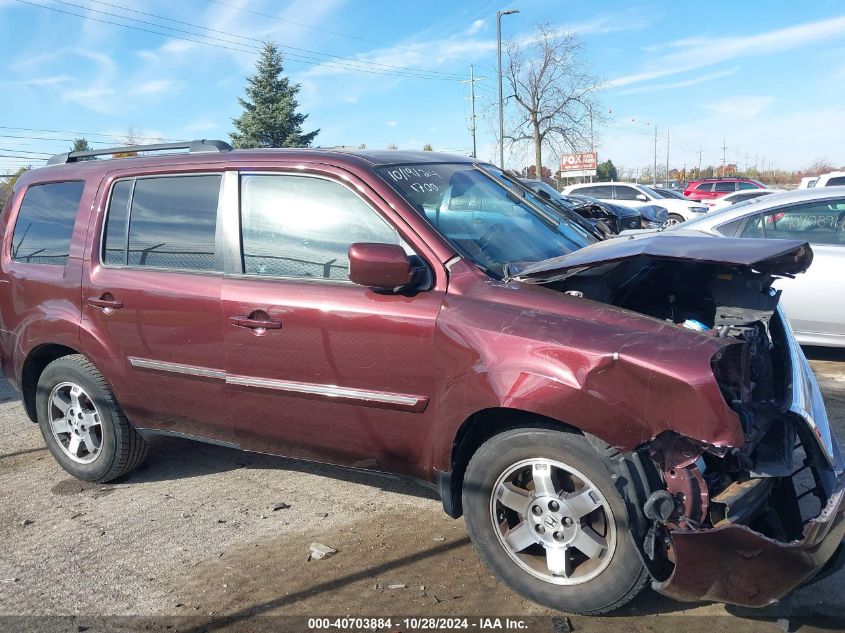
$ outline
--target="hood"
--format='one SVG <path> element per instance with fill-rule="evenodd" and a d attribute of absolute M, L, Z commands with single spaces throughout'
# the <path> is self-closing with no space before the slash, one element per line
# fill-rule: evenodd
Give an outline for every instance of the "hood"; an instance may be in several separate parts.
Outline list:
<path fill-rule="evenodd" d="M 547 282 L 556 279 L 562 279 L 601 265 L 643 257 L 658 259 L 697 262 L 749 268 L 768 275 L 790 276 L 806 271 L 813 259 L 813 253 L 808 243 L 795 240 L 771 240 L 716 237 L 693 231 L 676 230 L 669 233 L 646 233 L 629 235 L 597 243 L 566 255 L 531 264 L 513 272 L 509 277 L 524 282 Z"/>

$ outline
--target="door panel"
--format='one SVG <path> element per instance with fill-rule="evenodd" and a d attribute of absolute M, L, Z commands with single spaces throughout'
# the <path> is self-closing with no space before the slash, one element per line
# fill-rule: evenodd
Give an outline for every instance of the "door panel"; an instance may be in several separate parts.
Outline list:
<path fill-rule="evenodd" d="M 743 230 L 742 237 L 763 237 L 767 239 L 783 239 L 802 240 L 810 243 L 814 254 L 813 261 L 808 270 L 792 279 L 780 279 L 773 285 L 783 291 L 782 302 L 787 315 L 796 334 L 830 334 L 840 336 L 845 335 L 845 293 L 841 292 L 839 274 L 845 261 L 845 199 L 822 199 L 771 209 L 750 219 Z"/>
<path fill-rule="evenodd" d="M 254 330 L 227 324 L 225 334 L 230 402 L 237 443 L 246 448 L 321 461 L 402 472 L 414 467 L 430 420 L 427 403 L 434 390 L 433 330 L 442 295 L 434 290 L 411 297 L 397 295 L 385 296 L 359 286 L 310 282 L 226 278 L 223 289 L 223 309 L 226 316 L 249 315 L 259 310 L 282 325 L 280 329 Z"/>
<path fill-rule="evenodd" d="M 86 266 L 83 279 L 83 336 L 93 336 L 117 366 L 107 374 L 123 378 L 112 383 L 122 406 L 135 426 L 223 440 L 230 438 L 227 412 L 221 306 L 222 271 L 215 266 L 215 243 L 220 175 L 168 175 L 155 177 L 117 180 L 111 190 L 108 213 L 102 230 L 103 246 L 95 245 L 95 260 Z"/>
<path fill-rule="evenodd" d="M 818 333 L 845 336 L 845 294 L 842 290 L 840 273 L 845 267 L 845 246 L 837 246 L 812 244 L 813 262 L 805 274 L 798 275 L 793 279 L 780 279 L 774 284 L 776 288 L 783 290 L 782 303 L 792 326 L 797 334 L 805 334 Z"/>
<path fill-rule="evenodd" d="M 420 475 L 418 464 L 433 413 L 428 401 L 433 396 L 435 372 L 433 342 L 435 321 L 443 298 L 443 289 L 398 293 L 376 291 L 348 282 L 347 249 L 354 242 L 399 243 L 413 253 L 374 196 L 364 196 L 365 188 L 353 189 L 338 180 L 302 174 L 248 174 L 241 176 L 241 211 L 244 273 L 227 275 L 223 282 L 222 295 L 229 399 L 236 440 L 244 448 L 346 465 Z"/>

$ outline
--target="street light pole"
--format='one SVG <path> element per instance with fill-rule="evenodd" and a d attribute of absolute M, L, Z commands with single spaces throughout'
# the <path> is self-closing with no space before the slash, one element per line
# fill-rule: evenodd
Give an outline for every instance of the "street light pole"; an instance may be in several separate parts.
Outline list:
<path fill-rule="evenodd" d="M 501 16 L 519 13 L 519 10 L 506 10 L 504 11 L 497 11 L 497 41 L 498 63 L 498 103 L 499 125 L 499 157 L 500 168 L 504 170 L 504 132 L 503 109 L 503 84 L 502 61 L 502 54 L 501 47 L 502 43 L 501 30 Z"/>

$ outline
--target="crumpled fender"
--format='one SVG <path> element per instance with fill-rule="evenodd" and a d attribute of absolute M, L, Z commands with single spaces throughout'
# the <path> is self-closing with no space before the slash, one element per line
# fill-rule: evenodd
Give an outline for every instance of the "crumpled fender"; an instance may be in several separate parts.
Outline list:
<path fill-rule="evenodd" d="M 442 368 L 439 374 L 450 379 L 439 387 L 436 403 L 441 427 L 435 436 L 433 467 L 449 471 L 452 441 L 463 422 L 476 412 L 490 408 L 505 407 L 531 412 L 561 421 L 597 437 L 620 450 L 631 450 L 667 430 L 716 446 L 743 446 L 744 438 L 739 418 L 726 404 L 712 371 L 711 359 L 722 348 L 732 343 L 615 307 L 524 284 L 489 282 L 495 292 L 476 297 L 473 293 L 448 295 L 440 312 L 435 340 Z"/>

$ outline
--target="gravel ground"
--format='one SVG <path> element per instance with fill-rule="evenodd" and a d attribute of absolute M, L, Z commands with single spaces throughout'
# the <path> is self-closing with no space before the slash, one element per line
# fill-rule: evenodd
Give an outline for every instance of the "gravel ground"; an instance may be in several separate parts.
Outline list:
<path fill-rule="evenodd" d="M 28 421 L 16 393 L 0 381 L 0 558 L 0 630 L 166 630 L 256 630 L 266 623 L 270 630 L 306 629 L 305 621 L 272 619 L 276 616 L 354 615 L 481 616 L 541 617 L 542 630 L 552 630 L 549 617 L 555 614 L 512 593 L 493 578 L 473 553 L 462 520 L 449 520 L 431 491 L 411 483 L 169 438 L 158 439 L 144 468 L 116 483 L 98 486 L 73 480 L 50 458 L 37 428 Z M 794 593 L 766 611 L 748 611 L 718 604 L 682 605 L 648 591 L 612 618 L 570 618 L 575 630 L 588 631 L 620 626 L 626 631 L 778 631 L 775 620 L 788 617 L 796 631 L 796 618 L 840 616 L 845 612 L 845 572 Z M 810 350 L 838 438 L 845 438 L 845 353 Z M 311 542 L 327 544 L 339 552 L 324 560 L 307 560 Z M 835 625 L 817 621 L 816 626 L 829 630 Z"/>

